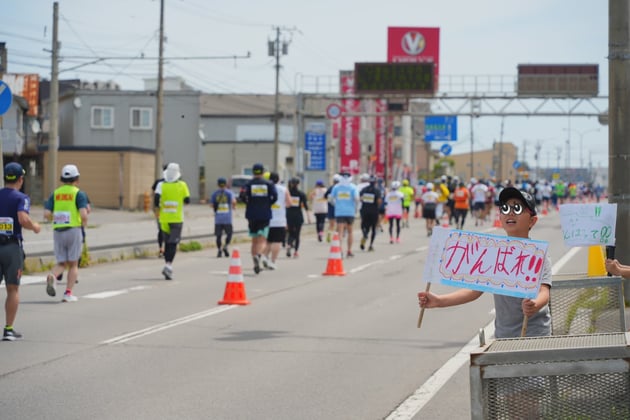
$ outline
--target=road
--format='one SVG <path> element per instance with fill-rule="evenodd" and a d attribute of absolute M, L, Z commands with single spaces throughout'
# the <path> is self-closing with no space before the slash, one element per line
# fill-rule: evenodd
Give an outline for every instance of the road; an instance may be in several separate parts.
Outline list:
<path fill-rule="evenodd" d="M 343 260 L 346 277 L 322 276 L 329 256 L 330 244 L 318 243 L 314 234 L 305 233 L 299 260 L 281 256 L 277 270 L 254 275 L 247 243 L 240 244 L 245 289 L 251 305 L 217 305 L 224 293 L 231 258 L 216 258 L 214 248 L 176 255 L 173 282 L 161 277 L 162 262 L 154 257 L 99 264 L 80 270 L 80 282 L 75 289 L 79 302 L 63 303 L 46 295 L 43 275 L 29 275 L 21 289 L 21 302 L 16 326 L 25 336 L 20 342 L 0 342 L 0 411 L 2 418 L 57 419 L 377 419 L 390 418 L 409 419 L 470 419 L 467 359 L 459 353 L 493 318 L 491 295 L 463 306 L 426 311 L 421 330 L 416 327 L 418 317 L 417 292 L 425 287 L 421 277 L 428 241 L 421 220 L 412 219 L 410 229 L 403 229 L 402 243 L 390 245 L 385 234 L 378 235 L 374 254 L 355 250 L 356 258 Z M 551 259 L 556 263 L 571 250 L 563 246 L 557 213 L 541 218 L 531 238 L 549 241 Z M 586 273 L 586 249 L 580 249 L 560 268 L 560 272 Z M 150 219 L 145 226 L 138 222 L 126 229 L 147 231 L 132 237 L 152 237 Z M 483 232 L 502 233 L 489 225 L 477 228 L 469 227 Z M 439 293 L 450 289 L 439 284 L 431 289 Z M 421 389 L 422 399 L 406 400 Z M 189 220 L 190 226 L 207 222 Z M 96 241 L 96 230 L 87 234 Z"/>

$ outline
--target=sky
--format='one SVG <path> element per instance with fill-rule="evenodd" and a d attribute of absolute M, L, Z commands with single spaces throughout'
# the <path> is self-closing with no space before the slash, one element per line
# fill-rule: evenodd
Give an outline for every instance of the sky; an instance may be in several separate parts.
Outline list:
<path fill-rule="evenodd" d="M 275 39 L 277 27 L 281 28 L 281 40 L 288 42 L 288 54 L 281 57 L 279 92 L 289 94 L 304 91 L 318 81 L 321 91 L 331 92 L 340 70 L 352 70 L 355 62 L 385 62 L 387 57 L 387 27 L 440 27 L 440 76 L 516 76 L 517 64 L 599 64 L 599 96 L 608 96 L 608 0 L 476 0 L 394 0 L 389 2 L 372 0 L 264 0 L 165 0 L 165 58 L 175 58 L 165 62 L 165 76 L 177 76 L 204 93 L 250 93 L 273 94 L 275 89 L 274 57 L 268 56 L 268 41 Z M 157 78 L 160 0 L 59 0 L 60 78 L 93 81 L 114 81 L 127 91 L 144 89 L 143 78 Z M 498 140 L 516 144 L 523 159 L 534 166 L 535 145 L 540 145 L 540 167 L 566 167 L 567 139 L 571 146 L 570 167 L 580 166 L 580 144 L 583 166 L 608 167 L 608 129 L 592 117 L 508 117 L 503 120 L 503 137 L 501 133 L 502 118 L 484 117 L 474 120 L 474 150 L 488 149 Z M 0 41 L 6 42 L 9 51 L 8 73 L 36 73 L 50 79 L 53 4 L 52 0 L 2 0 L 0 19 Z M 470 151 L 470 121 L 460 117 L 458 140 L 452 144 L 454 154 Z M 98 63 L 93 62 L 100 58 L 108 58 Z"/>

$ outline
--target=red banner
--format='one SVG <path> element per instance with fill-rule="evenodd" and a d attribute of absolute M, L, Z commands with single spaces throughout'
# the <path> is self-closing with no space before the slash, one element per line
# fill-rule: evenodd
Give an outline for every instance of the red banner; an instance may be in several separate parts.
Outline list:
<path fill-rule="evenodd" d="M 434 62 L 435 88 L 436 92 L 439 80 L 439 28 L 398 27 L 388 27 L 388 45 L 387 62 Z"/>
<path fill-rule="evenodd" d="M 385 173 L 384 169 L 386 160 L 385 157 L 387 133 L 387 119 L 386 115 L 387 109 L 387 101 L 383 99 L 379 99 L 374 101 L 376 115 L 375 120 L 375 145 L 374 174 L 378 177 L 383 178 Z"/>
<path fill-rule="evenodd" d="M 341 116 L 340 143 L 340 172 L 347 172 L 355 175 L 359 173 L 360 153 L 360 142 L 359 138 L 360 122 L 360 117 L 356 116 L 347 117 Z M 342 95 L 350 95 L 354 94 L 354 75 L 353 71 L 340 71 L 340 89 Z M 347 113 L 358 113 L 361 111 L 360 106 L 360 101 L 349 98 L 341 100 L 342 109 Z"/>

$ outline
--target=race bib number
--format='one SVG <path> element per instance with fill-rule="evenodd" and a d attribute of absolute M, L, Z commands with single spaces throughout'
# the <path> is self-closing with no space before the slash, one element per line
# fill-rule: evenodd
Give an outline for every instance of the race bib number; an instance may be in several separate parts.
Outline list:
<path fill-rule="evenodd" d="M 300 202 L 300 198 L 295 196 L 291 196 L 290 200 L 291 202 L 291 206 L 294 207 L 299 207 Z"/>
<path fill-rule="evenodd" d="M 178 209 L 178 205 L 177 201 L 165 201 L 163 204 L 162 210 L 161 211 L 165 213 L 176 213 Z"/>
<path fill-rule="evenodd" d="M 53 223 L 57 225 L 59 225 L 70 224 L 70 220 L 71 216 L 70 217 L 70 212 L 66 212 L 58 211 L 59 212 L 54 212 L 53 217 Z"/>
<path fill-rule="evenodd" d="M 364 193 L 362 197 L 362 202 L 367 203 L 374 203 L 375 201 L 375 195 L 371 193 Z"/>
<path fill-rule="evenodd" d="M 279 204 L 275 203 L 273 203 L 271 207 L 272 209 L 277 210 L 281 208 L 281 206 Z"/>
<path fill-rule="evenodd" d="M 3 235 L 13 235 L 14 226 L 14 222 L 13 218 L 9 217 L 0 217 L 0 234 Z"/>
<path fill-rule="evenodd" d="M 229 213 L 229 207 L 228 203 L 219 203 L 217 209 L 217 213 Z"/>
<path fill-rule="evenodd" d="M 268 189 L 266 184 L 256 184 L 251 186 L 251 193 L 253 197 L 260 197 L 267 196 L 268 194 Z"/>
<path fill-rule="evenodd" d="M 342 200 L 349 200 L 351 199 L 351 195 L 350 192 L 340 192 L 337 197 L 337 199 Z"/>

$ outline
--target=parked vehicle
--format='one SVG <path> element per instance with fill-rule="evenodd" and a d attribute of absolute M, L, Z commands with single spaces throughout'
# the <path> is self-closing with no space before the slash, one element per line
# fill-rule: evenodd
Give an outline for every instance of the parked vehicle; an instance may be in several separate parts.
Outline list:
<path fill-rule="evenodd" d="M 245 187 L 248 181 L 254 178 L 250 175 L 233 175 L 230 179 L 229 186 L 232 191 L 235 195 L 236 199 L 240 202 L 244 202 L 245 192 Z"/>

